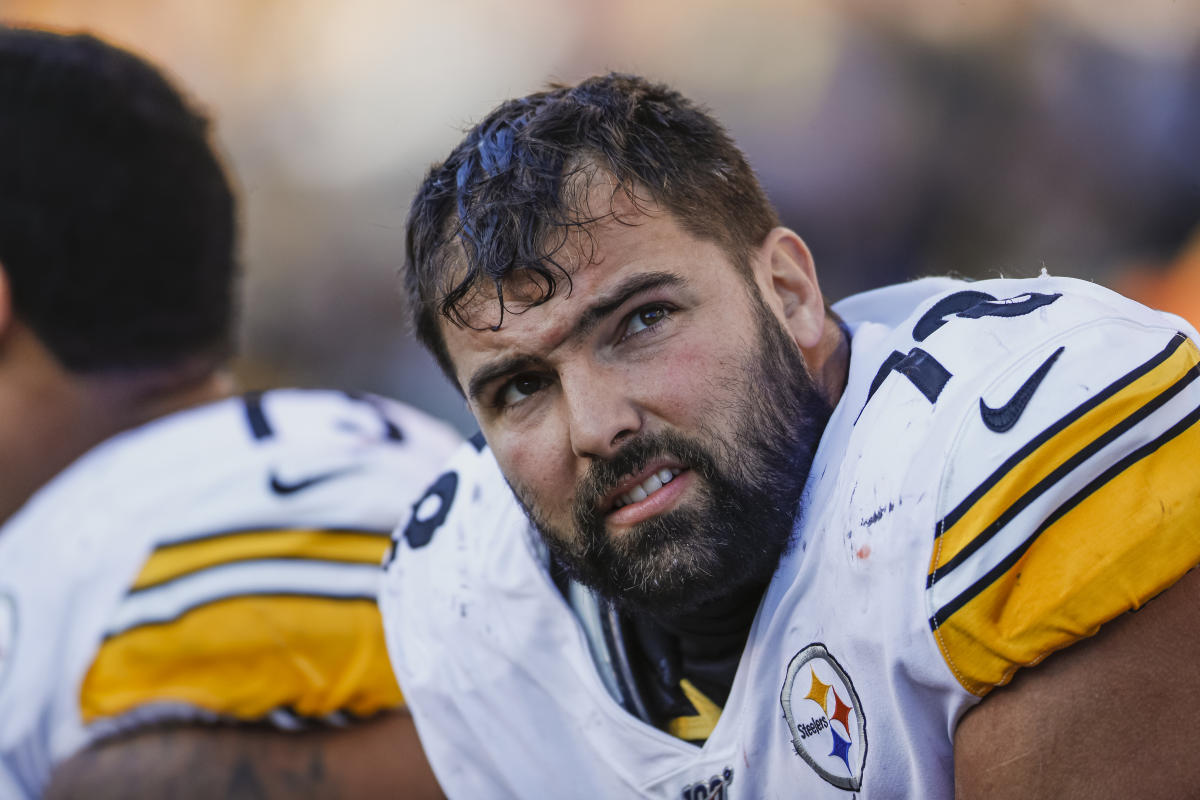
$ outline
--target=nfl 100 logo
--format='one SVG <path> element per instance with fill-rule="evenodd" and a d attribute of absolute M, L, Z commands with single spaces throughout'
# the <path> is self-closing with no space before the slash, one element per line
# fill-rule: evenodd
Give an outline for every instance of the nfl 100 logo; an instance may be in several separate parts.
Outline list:
<path fill-rule="evenodd" d="M 720 775 L 714 775 L 707 781 L 701 781 L 685 788 L 681 795 L 681 800 L 728 800 L 728 788 L 733 780 L 733 770 L 729 767 L 725 767 Z"/>
<path fill-rule="evenodd" d="M 797 653 L 790 661 L 781 693 L 780 700 L 796 752 L 826 781 L 839 788 L 854 791 L 861 789 L 867 746 L 865 719 L 859 698 L 847 673 L 822 643 L 813 643 Z"/>

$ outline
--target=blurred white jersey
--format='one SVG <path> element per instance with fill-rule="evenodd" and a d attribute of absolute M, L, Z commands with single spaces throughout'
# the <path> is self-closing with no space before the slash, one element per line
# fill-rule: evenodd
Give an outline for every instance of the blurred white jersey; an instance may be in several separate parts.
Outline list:
<path fill-rule="evenodd" d="M 760 606 L 726 703 L 703 747 L 676 738 L 629 715 L 606 691 L 580 625 L 549 576 L 534 535 L 482 440 L 463 448 L 399 535 L 381 598 L 390 652 L 435 772 L 451 797 L 656 798 L 950 798 L 953 793 L 953 736 L 960 715 L 1019 668 L 1096 631 L 1101 624 L 1160 592 L 1200 560 L 1200 468 L 1200 388 L 1196 332 L 1185 323 L 1078 280 L 1046 278 L 968 283 L 931 279 L 860 295 L 836 306 L 854 333 L 848 385 L 820 442 L 794 537 Z"/>
<path fill-rule="evenodd" d="M 386 658 L 376 599 L 380 563 L 388 547 L 389 534 L 461 439 L 448 428 L 420 413 L 382 398 L 327 391 L 280 390 L 230 399 L 177 413 L 118 435 L 86 453 L 33 496 L 0 530 L 0 799 L 40 796 L 53 766 L 101 736 L 158 720 L 266 720 L 282 726 L 367 714 L 403 703 Z"/>

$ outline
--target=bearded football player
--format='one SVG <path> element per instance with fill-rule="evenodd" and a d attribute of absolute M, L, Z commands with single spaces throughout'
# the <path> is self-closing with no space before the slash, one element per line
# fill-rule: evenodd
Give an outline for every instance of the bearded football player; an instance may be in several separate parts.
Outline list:
<path fill-rule="evenodd" d="M 825 304 L 812 255 L 799 235 L 782 225 L 745 158 L 711 115 L 667 86 L 611 74 L 502 103 L 428 174 L 410 210 L 405 281 L 421 337 L 467 400 L 481 428 L 400 529 L 382 600 L 391 654 L 435 771 L 451 797 L 1035 797 L 1185 795 L 1200 777 L 1189 751 L 1197 700 L 1196 582 L 1200 427 L 1196 332 L 1181 319 L 1145 308 L 1089 282 L 1051 277 L 976 282 L 929 278 Z"/>

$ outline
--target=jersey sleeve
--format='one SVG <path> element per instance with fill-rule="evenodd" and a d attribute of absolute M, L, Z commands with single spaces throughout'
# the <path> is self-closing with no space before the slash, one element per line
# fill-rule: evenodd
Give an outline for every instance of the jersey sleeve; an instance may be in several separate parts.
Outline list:
<path fill-rule="evenodd" d="M 1016 670 L 1097 631 L 1103 623 L 1152 599 L 1200 561 L 1200 386 L 1195 332 L 1178 320 L 1130 303 L 1081 322 L 1069 316 L 1079 303 L 1069 297 L 1046 310 L 1048 319 L 1067 319 L 1056 332 L 1008 363 L 998 375 L 975 381 L 978 403 L 968 410 L 955 437 L 939 491 L 933 547 L 925 587 L 928 622 L 945 662 L 965 689 L 978 697 L 1009 681 Z"/>
<path fill-rule="evenodd" d="M 223 424 L 194 425 L 190 448 L 206 447 L 210 437 L 225 437 L 186 479 L 165 484 L 159 496 L 139 492 L 128 522 L 159 533 L 109 620 L 79 688 L 80 716 L 96 732 L 155 719 L 205 718 L 270 722 L 287 728 L 311 720 L 338 720 L 402 706 L 403 699 L 387 657 L 378 599 L 380 568 L 393 526 L 461 439 L 446 426 L 417 411 L 381 397 L 324 390 L 276 390 L 245 395 L 231 404 L 238 412 Z"/>
<path fill-rule="evenodd" d="M 390 656 L 420 735 L 424 752 L 448 797 L 518 797 L 528 794 L 530 785 L 546 791 L 546 775 L 530 775 L 530 783 L 517 787 L 508 782 L 514 766 L 502 755 L 507 749 L 537 746 L 521 736 L 522 726 L 507 724 L 504 709 L 511 698 L 494 696 L 490 687 L 511 668 L 502 642 L 516 635 L 509 626 L 537 625 L 514 609 L 530 609 L 518 599 L 536 597 L 540 580 L 535 560 L 529 557 L 526 521 L 481 434 L 464 443 L 395 531 L 392 551 L 387 558 L 380 599 Z"/>
<path fill-rule="evenodd" d="M 402 698 L 388 663 L 376 598 L 380 563 L 389 543 L 387 532 L 309 528 L 258 528 L 218 532 L 160 544 L 153 550 L 121 602 L 80 688 L 81 715 L 87 724 L 136 712 L 144 716 L 162 708 L 169 717 L 182 708 L 197 710 L 203 716 L 242 721 L 323 718 L 342 712 L 363 716 L 402 704 Z"/>

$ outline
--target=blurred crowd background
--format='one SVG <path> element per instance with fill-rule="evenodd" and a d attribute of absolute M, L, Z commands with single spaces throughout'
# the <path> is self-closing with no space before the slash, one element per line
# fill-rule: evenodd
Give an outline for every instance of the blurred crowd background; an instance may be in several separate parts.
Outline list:
<path fill-rule="evenodd" d="M 0 0 L 0 21 L 94 32 L 164 65 L 214 120 L 216 140 L 235 176 L 242 202 L 244 279 L 239 372 L 248 386 L 325 385 L 390 394 L 472 429 L 462 401 L 408 336 L 397 283 L 409 197 L 431 162 L 444 156 L 468 127 L 502 99 L 609 69 L 637 72 L 672 83 L 716 112 L 744 147 L 785 220 L 812 246 L 825 292 L 831 299 L 912 276 L 953 273 L 973 277 L 1036 275 L 1042 269 L 1099 281 L 1200 322 L 1200 3 L 1185 0 L 757 0 Z"/>

